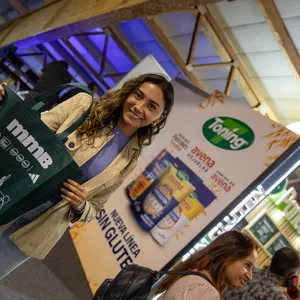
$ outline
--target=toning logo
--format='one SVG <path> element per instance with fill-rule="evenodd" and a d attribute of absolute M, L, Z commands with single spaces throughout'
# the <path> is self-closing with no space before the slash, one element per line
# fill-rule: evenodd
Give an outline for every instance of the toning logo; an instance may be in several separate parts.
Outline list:
<path fill-rule="evenodd" d="M 254 134 L 252 130 L 249 126 L 242 122 L 236 119 L 228 117 L 216 117 L 209 120 L 204 124 L 202 131 L 207 140 L 214 145 L 220 148 L 228 150 L 240 150 L 245 149 L 249 147 L 253 144 L 255 138 Z"/>

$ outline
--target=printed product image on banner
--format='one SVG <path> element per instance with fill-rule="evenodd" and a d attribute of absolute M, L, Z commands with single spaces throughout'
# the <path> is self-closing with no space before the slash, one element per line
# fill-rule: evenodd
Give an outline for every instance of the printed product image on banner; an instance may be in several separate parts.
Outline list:
<path fill-rule="evenodd" d="M 163 150 L 145 169 L 127 188 L 127 193 L 131 203 L 130 207 L 137 221 L 141 227 L 147 231 L 151 230 L 151 234 L 156 241 L 161 245 L 165 243 L 179 231 L 188 223 L 200 214 L 205 212 L 204 210 L 216 197 L 203 183 L 202 179 L 198 176 L 178 158 L 174 158 L 168 151 Z"/>

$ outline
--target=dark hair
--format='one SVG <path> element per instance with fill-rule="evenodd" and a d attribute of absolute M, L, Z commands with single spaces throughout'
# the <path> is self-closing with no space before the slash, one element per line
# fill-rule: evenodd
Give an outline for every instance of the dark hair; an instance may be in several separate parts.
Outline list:
<path fill-rule="evenodd" d="M 219 236 L 210 244 L 205 248 L 192 255 L 191 258 L 184 262 L 179 263 L 172 271 L 191 271 L 196 269 L 200 271 L 204 270 L 208 271 L 211 277 L 213 286 L 216 288 L 221 296 L 225 287 L 222 283 L 224 279 L 226 266 L 237 261 L 245 258 L 251 254 L 254 249 L 258 250 L 258 244 L 249 236 L 238 231 L 229 231 Z M 182 276 L 176 276 L 172 275 L 165 278 L 155 292 L 156 294 L 164 292 L 167 289 Z"/>
<path fill-rule="evenodd" d="M 269 268 L 270 272 L 282 277 L 286 277 L 295 272 L 300 266 L 300 257 L 299 252 L 293 249 L 289 248 L 281 248 L 280 250 L 276 251 L 273 257 Z"/>
<path fill-rule="evenodd" d="M 92 82 L 88 84 L 88 88 L 91 90 L 93 90 L 96 86 L 98 88 L 97 84 L 94 82 Z"/>
<path fill-rule="evenodd" d="M 121 88 L 117 90 L 109 91 L 100 98 L 95 100 L 90 114 L 82 125 L 78 128 L 78 133 L 82 135 L 84 134 L 93 141 L 98 132 L 110 124 L 116 125 L 121 115 L 124 104 L 128 97 L 138 89 L 144 82 L 150 82 L 159 86 L 162 90 L 164 97 L 165 106 L 163 116 L 167 117 L 173 107 L 174 101 L 174 93 L 172 84 L 162 75 L 154 74 L 144 74 L 134 78 L 133 78 L 125 82 Z M 154 135 L 158 134 L 165 125 L 166 121 L 166 117 L 161 121 L 154 125 L 151 124 L 147 126 L 137 129 L 138 142 L 141 149 L 143 145 L 150 145 Z"/>
<path fill-rule="evenodd" d="M 58 62 L 65 68 L 68 69 L 69 65 L 66 61 L 62 60 Z"/>

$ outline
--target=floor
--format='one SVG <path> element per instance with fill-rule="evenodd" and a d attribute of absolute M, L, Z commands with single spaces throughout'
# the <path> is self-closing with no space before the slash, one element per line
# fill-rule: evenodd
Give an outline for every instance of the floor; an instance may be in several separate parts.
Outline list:
<path fill-rule="evenodd" d="M 83 270 L 69 234 L 67 232 L 60 241 L 43 261 L 31 259 L 0 282 L 0 299 L 3 300 L 91 300 L 92 296 L 85 277 Z"/>

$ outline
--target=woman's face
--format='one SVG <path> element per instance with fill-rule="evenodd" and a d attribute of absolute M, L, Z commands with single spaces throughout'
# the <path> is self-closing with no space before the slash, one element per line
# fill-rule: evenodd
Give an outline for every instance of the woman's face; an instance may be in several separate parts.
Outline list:
<path fill-rule="evenodd" d="M 237 288 L 241 287 L 248 281 L 252 279 L 252 275 L 253 269 L 256 263 L 258 258 L 258 254 L 256 250 L 254 249 L 251 254 L 247 257 L 241 260 L 239 260 L 227 266 L 225 270 L 225 279 L 226 283 L 235 288 Z"/>
<path fill-rule="evenodd" d="M 161 88 L 157 85 L 150 82 L 145 82 L 135 91 L 128 97 L 124 104 L 122 114 L 122 118 L 125 125 L 129 127 L 137 129 L 141 127 L 147 126 L 153 123 L 157 124 L 165 117 L 162 116 L 165 106 L 164 96 Z"/>

